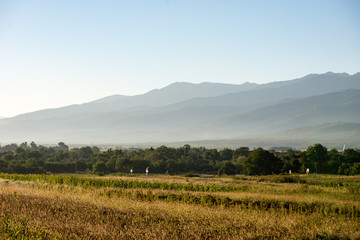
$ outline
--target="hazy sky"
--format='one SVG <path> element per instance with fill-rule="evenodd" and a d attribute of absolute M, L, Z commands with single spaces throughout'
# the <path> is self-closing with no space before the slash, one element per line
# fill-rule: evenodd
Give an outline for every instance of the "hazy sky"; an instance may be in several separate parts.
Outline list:
<path fill-rule="evenodd" d="M 0 0 L 0 116 L 8 117 L 25 112 L 77 103 L 81 103 L 114 94 L 132 95 L 143 93 L 155 88 L 161 88 L 173 82 L 182 81 L 197 83 L 204 82 L 242 83 L 247 81 L 261 83 L 292 79 L 312 73 L 323 73 L 329 71 L 353 74 L 360 71 L 360 1 L 356 0 L 290 0 L 253 0 L 249 1 L 233 0 L 122 0 L 115 1 L 67 0 L 22 0 Z"/>

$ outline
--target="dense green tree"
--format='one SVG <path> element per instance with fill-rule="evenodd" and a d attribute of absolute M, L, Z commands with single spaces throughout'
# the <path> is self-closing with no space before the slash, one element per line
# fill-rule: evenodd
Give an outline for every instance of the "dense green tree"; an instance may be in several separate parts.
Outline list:
<path fill-rule="evenodd" d="M 22 142 L 24 143 L 21 143 L 19 147 L 24 149 L 25 151 L 28 147 L 28 146 L 27 142 Z"/>
<path fill-rule="evenodd" d="M 58 145 L 59 150 L 67 152 L 65 151 L 69 151 L 69 147 L 63 142 L 59 142 Z"/>
<path fill-rule="evenodd" d="M 357 163 L 354 163 L 352 167 L 351 166 L 349 174 L 352 175 L 359 175 L 360 173 L 360 162 L 355 162 Z"/>
<path fill-rule="evenodd" d="M 134 173 L 144 173 L 145 169 L 149 166 L 151 165 L 149 161 L 144 160 L 143 157 L 135 155 L 131 159 L 131 166 L 133 169 Z"/>
<path fill-rule="evenodd" d="M 339 168 L 344 161 L 343 160 L 343 156 L 335 149 L 331 149 L 328 153 L 328 170 L 327 172 L 331 174 L 337 174 L 339 170 Z"/>
<path fill-rule="evenodd" d="M 69 150 L 69 154 L 71 159 L 80 159 L 80 149 L 78 148 L 73 148 Z"/>
<path fill-rule="evenodd" d="M 93 153 L 97 154 L 101 152 L 99 147 L 95 146 L 92 146 L 91 149 Z"/>
<path fill-rule="evenodd" d="M 218 171 L 218 175 L 224 175 L 222 174 L 231 175 L 236 174 L 236 166 L 232 163 L 230 161 L 227 161 L 223 162 L 222 166 Z"/>
<path fill-rule="evenodd" d="M 119 172 L 128 173 L 133 166 L 132 167 L 132 163 L 128 157 L 124 156 L 120 156 L 116 159 L 115 170 Z"/>
<path fill-rule="evenodd" d="M 183 149 L 183 153 L 186 157 L 187 156 L 190 154 L 191 146 L 189 144 L 185 144 L 182 149 Z"/>
<path fill-rule="evenodd" d="M 233 152 L 233 159 L 235 159 L 241 156 L 246 157 L 248 157 L 250 155 L 250 151 L 248 147 L 242 147 L 235 149 Z"/>
<path fill-rule="evenodd" d="M 245 174 L 252 175 L 267 175 L 269 174 L 280 173 L 282 166 L 280 159 L 276 157 L 273 153 L 271 153 L 268 151 L 261 148 L 258 148 L 250 153 L 250 156 L 244 160 L 243 167 L 243 171 Z"/>
<path fill-rule="evenodd" d="M 328 171 L 327 160 L 328 162 L 327 148 L 322 145 L 319 143 L 309 146 L 306 152 L 307 161 L 305 163 L 305 168 L 309 168 L 311 173 L 312 172 L 321 173 L 325 173 Z"/>
<path fill-rule="evenodd" d="M 93 171 L 95 174 L 102 175 L 107 174 L 108 170 L 108 169 L 105 163 L 101 161 L 99 161 L 95 163 L 93 167 Z"/>
<path fill-rule="evenodd" d="M 0 172 L 7 172 L 8 170 L 8 166 L 7 162 L 0 159 Z"/>
<path fill-rule="evenodd" d="M 85 160 L 89 160 L 93 153 L 94 153 L 91 147 L 87 146 L 85 147 L 80 148 L 79 155 L 80 158 Z"/>
<path fill-rule="evenodd" d="M 10 161 L 14 159 L 15 159 L 15 158 L 14 154 L 10 152 L 11 153 L 7 153 L 2 156 L 2 159 L 5 161 Z"/>
<path fill-rule="evenodd" d="M 232 150 L 228 148 L 223 148 L 225 149 L 220 150 L 220 157 L 222 161 L 231 160 L 233 156 L 233 152 Z"/>
<path fill-rule="evenodd" d="M 244 156 L 239 156 L 232 161 L 233 163 L 236 167 L 236 172 L 238 173 L 242 173 L 243 171 L 243 166 L 244 160 L 247 158 Z"/>
<path fill-rule="evenodd" d="M 37 150 L 33 151 L 29 151 L 29 149 L 26 153 L 26 157 L 29 158 L 41 159 L 42 158 L 42 154 L 38 151 Z"/>
<path fill-rule="evenodd" d="M 20 154 L 25 152 L 25 149 L 22 147 L 18 147 L 15 151 L 15 153 Z"/>
<path fill-rule="evenodd" d="M 116 158 L 114 157 L 109 157 L 111 158 L 107 158 L 109 159 L 106 163 L 107 169 L 108 167 L 108 172 L 111 173 L 117 172 L 116 171 Z"/>
<path fill-rule="evenodd" d="M 33 150 L 37 150 L 38 148 L 38 147 L 34 141 L 33 140 L 30 144 L 30 148 Z"/>
<path fill-rule="evenodd" d="M 152 169 L 152 171 L 157 172 L 165 172 L 167 167 L 167 163 L 165 163 L 169 160 L 174 160 L 178 159 L 178 152 L 175 148 L 171 148 L 164 146 L 160 147 L 152 150 L 152 149 L 147 150 L 144 156 L 144 160 L 150 162 Z"/>
<path fill-rule="evenodd" d="M 338 174 L 345 175 L 349 175 L 351 171 L 351 169 L 353 165 L 354 164 L 348 163 L 342 163 L 339 168 L 338 170 Z"/>
<path fill-rule="evenodd" d="M 289 154 L 281 155 L 281 159 L 283 167 L 282 168 L 282 172 L 287 173 L 291 170 L 292 173 L 297 173 L 301 172 L 301 167 L 302 165 L 300 161 L 300 156 L 294 153 Z"/>
<path fill-rule="evenodd" d="M 203 154 L 203 158 L 207 160 L 218 161 L 221 159 L 219 151 L 216 149 L 208 149 L 210 150 L 206 150 Z"/>
<path fill-rule="evenodd" d="M 47 172 L 58 173 L 75 173 L 76 171 L 76 164 L 78 167 L 78 164 L 69 162 L 46 162 L 44 167 Z M 80 171 L 82 170 L 77 170 Z"/>
<path fill-rule="evenodd" d="M 5 152 L 15 152 L 15 151 L 18 147 L 18 145 L 14 143 L 10 144 L 8 144 L 4 146 L 0 147 L 0 153 Z"/>
<path fill-rule="evenodd" d="M 88 164 L 86 161 L 82 160 L 76 160 L 75 162 L 76 166 L 74 167 L 76 167 L 76 171 L 79 172 L 84 172 L 90 169 L 91 165 L 90 168 Z"/>
<path fill-rule="evenodd" d="M 37 145 L 32 141 L 29 146 L 26 142 L 19 146 L 15 144 L 0 146 L 0 171 L 12 173 L 41 173 L 45 172 L 56 173 L 68 173 L 98 171 L 98 163 L 105 163 L 106 170 L 102 174 L 120 172 L 128 173 L 132 167 L 136 173 L 145 173 L 145 169 L 150 166 L 152 172 L 164 173 L 168 171 L 172 173 L 190 172 L 219 173 L 231 174 L 235 173 L 256 174 L 286 173 L 290 170 L 295 173 L 310 168 L 311 172 L 316 172 L 316 167 L 319 173 L 334 173 L 350 175 L 359 174 L 360 162 L 360 152 L 353 149 L 348 149 L 341 153 L 332 148 L 328 153 L 326 148 L 320 144 L 311 145 L 307 151 L 285 150 L 281 148 L 273 148 L 272 152 L 261 149 L 251 151 L 246 146 L 234 150 L 226 148 L 222 150 L 212 149 L 206 149 L 202 147 L 192 147 L 187 144 L 182 147 L 176 148 L 162 146 L 157 148 L 141 149 L 109 149 L 103 152 L 97 147 L 70 148 L 61 142 L 56 147 L 48 147 Z"/>
<path fill-rule="evenodd" d="M 346 163 L 353 163 L 360 162 L 360 152 L 356 151 L 353 149 L 346 149 L 345 151 L 344 149 L 343 156 L 344 160 L 342 160 Z"/>

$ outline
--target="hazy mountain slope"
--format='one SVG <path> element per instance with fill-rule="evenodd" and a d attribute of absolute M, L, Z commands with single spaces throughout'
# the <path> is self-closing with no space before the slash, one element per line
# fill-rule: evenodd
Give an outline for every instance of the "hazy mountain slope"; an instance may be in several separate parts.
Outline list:
<path fill-rule="evenodd" d="M 250 83 L 245 83 L 240 85 L 216 83 L 207 83 L 195 84 L 183 82 L 177 82 L 161 89 L 156 89 L 144 94 L 133 96 L 114 95 L 90 102 L 78 105 L 72 105 L 54 109 L 47 109 L 30 113 L 20 115 L 13 118 L 14 119 L 43 119 L 51 117 L 64 117 L 72 115 L 93 112 L 104 112 L 124 110 L 126 111 L 130 108 L 134 108 L 155 107 L 164 106 L 196 97 L 207 97 L 218 96 L 229 93 L 245 91 L 248 91 L 255 88 L 258 84 Z"/>
<path fill-rule="evenodd" d="M 264 147 L 262 148 L 281 147 L 290 147 L 304 150 L 315 143 L 320 143 L 324 145 L 329 149 L 333 148 L 342 149 L 344 142 L 348 148 L 358 148 L 360 145 L 360 123 L 335 122 L 299 128 L 291 129 L 284 131 L 274 132 L 267 134 L 253 134 L 244 136 L 240 138 L 215 139 L 180 142 L 167 143 L 170 146 L 179 147 L 189 143 L 192 146 L 204 146 L 208 148 L 223 148 L 228 147 L 233 148 L 237 148 L 241 146 L 247 146 L 251 148 Z M 143 143 L 135 146 L 143 147 L 142 146 L 148 147 L 155 145 Z M 163 141 L 154 146 L 160 146 L 165 144 Z"/>
<path fill-rule="evenodd" d="M 104 143 L 125 142 L 177 141 L 222 138 L 234 138 L 249 135 L 256 135 L 295 128 L 333 122 L 360 122 L 360 90 L 350 90 L 346 91 L 284 102 L 249 112 L 245 114 L 237 114 L 237 108 L 227 106 L 197 107 L 189 107 L 171 111 L 164 110 L 164 108 L 153 108 L 141 111 L 130 111 L 126 114 L 116 112 L 79 114 L 69 117 L 57 117 L 40 120 L 18 120 L 15 125 L 10 124 L 2 127 L 2 137 L 9 137 L 13 139 L 23 139 L 25 135 L 32 139 L 43 141 L 57 141 L 57 139 L 74 143 L 87 142 L 91 139 L 96 142 Z"/>
<path fill-rule="evenodd" d="M 0 141 L 5 141 L 2 139 L 11 139 L 11 141 L 18 141 L 25 138 L 36 139 L 44 141 L 51 138 L 55 139 L 59 138 L 68 140 L 72 142 L 76 139 L 77 143 L 94 139 L 101 142 L 130 142 L 160 140 L 169 141 L 178 140 L 187 138 L 194 139 L 193 134 L 182 130 L 210 119 L 214 119 L 218 114 L 224 114 L 228 115 L 234 111 L 234 109 L 225 107 L 218 109 L 212 107 L 196 108 L 189 107 L 174 111 L 165 111 L 161 108 L 152 108 L 142 111 L 127 112 L 126 114 L 117 112 L 91 113 L 72 115 L 69 117 L 55 117 L 38 120 L 29 120 L 19 119 L 10 123 L 0 123 L 1 138 Z"/>
<path fill-rule="evenodd" d="M 360 89 L 360 74 L 354 75 L 327 73 L 321 75 L 315 74 L 290 81 L 257 85 L 249 84 L 237 85 L 204 83 L 200 84 L 176 83 L 159 90 L 153 90 L 146 94 L 131 97 L 118 95 L 106 97 L 86 104 L 70 106 L 58 109 L 44 110 L 7 119 L 0 120 L 0 142 L 17 142 L 27 140 L 33 140 L 39 142 L 50 142 L 63 141 L 71 143 L 114 143 L 167 141 L 183 141 L 220 138 L 234 138 L 248 135 L 281 131 L 289 129 L 317 125 L 332 122 L 360 122 L 360 103 L 359 90 L 340 91 L 352 88 Z M 330 91 L 335 93 L 319 95 Z M 217 95 L 216 97 L 207 97 Z"/>
<path fill-rule="evenodd" d="M 316 125 L 305 127 L 291 129 L 279 132 L 277 132 L 278 137 L 298 136 L 299 138 L 311 136 L 312 137 L 320 137 L 332 135 L 345 134 L 347 139 L 349 139 L 348 142 L 355 139 L 353 139 L 352 135 L 356 134 L 360 134 L 360 124 L 358 121 L 357 123 L 351 122 L 335 122 L 331 123 L 327 123 Z M 360 141 L 360 139 L 357 140 Z"/>
<path fill-rule="evenodd" d="M 240 85 L 229 84 L 209 83 L 194 84 L 182 82 L 172 84 L 164 88 L 157 90 L 153 90 L 145 94 L 133 96 L 126 96 L 118 95 L 110 96 L 97 100 L 79 105 L 72 105 L 54 109 L 47 109 L 17 116 L 8 120 L 9 123 L 15 119 L 43 119 L 51 117 L 62 117 L 91 112 L 98 112 L 121 111 L 136 107 L 150 107 L 169 106 L 169 109 L 177 109 L 185 107 L 204 106 L 234 106 L 241 107 L 243 112 L 259 107 L 276 103 L 287 98 L 299 98 L 316 95 L 353 88 L 360 88 L 360 73 L 354 75 L 330 73 L 324 74 L 314 74 L 294 80 L 264 84 L 260 85 L 248 83 Z"/>
<path fill-rule="evenodd" d="M 88 103 L 83 105 L 82 108 L 89 110 L 108 111 L 114 111 L 141 106 L 158 107 L 165 106 L 197 97 L 209 97 L 218 96 L 230 93 L 237 92 L 248 91 L 254 89 L 258 84 L 246 83 L 239 85 L 231 84 L 209 83 L 194 84 L 183 82 L 178 82 L 161 89 L 156 89 L 144 94 L 126 98 L 120 100 L 115 98 L 110 102 L 102 103 L 102 99 Z"/>
<path fill-rule="evenodd" d="M 360 123 L 346 122 L 333 122 L 331 123 L 327 123 L 298 128 L 291 129 L 283 131 L 275 132 L 270 135 L 266 135 L 252 136 L 253 139 L 261 139 L 264 141 L 268 141 L 267 147 L 276 146 L 285 146 L 296 147 L 301 149 L 305 149 L 309 146 L 315 143 L 321 143 L 330 148 L 341 149 L 345 142 L 347 146 L 352 148 L 356 148 L 360 146 Z"/>
<path fill-rule="evenodd" d="M 240 135 L 263 132 L 275 131 L 314 125 L 330 122 L 360 122 L 360 90 L 348 90 L 346 91 L 333 93 L 301 99 L 288 101 L 262 108 L 243 114 L 238 114 L 215 121 L 203 127 L 210 129 L 221 129 L 216 134 L 233 134 L 236 132 Z"/>
<path fill-rule="evenodd" d="M 326 81 L 330 82 L 334 80 L 336 81 L 340 79 L 354 78 L 358 78 L 357 74 L 351 75 L 350 75 L 346 73 L 340 73 L 326 72 L 328 73 L 318 74 L 310 74 L 303 77 L 291 80 L 281 81 L 270 82 L 270 83 L 258 85 L 255 89 L 273 88 L 277 88 L 286 86 L 299 83 L 299 82 L 306 81 L 313 81 L 314 79 L 323 80 L 326 78 Z"/>
<path fill-rule="evenodd" d="M 175 83 L 161 89 L 151 91 L 142 95 L 130 96 L 114 95 L 90 102 L 78 105 L 72 105 L 54 109 L 47 109 L 14 117 L 20 119 L 42 119 L 56 116 L 63 117 L 86 112 L 103 112 L 124 110 L 135 107 L 155 107 L 171 105 L 170 108 L 180 108 L 188 106 L 199 106 L 218 105 L 236 106 L 244 108 L 243 112 L 253 108 L 276 103 L 287 98 L 300 98 L 353 88 L 360 88 L 360 73 L 352 75 L 335 73 L 330 73 L 323 74 L 312 74 L 298 79 L 259 85 L 250 83 L 245 83 L 241 85 L 230 84 L 210 83 L 193 84 L 182 82 Z"/>
<path fill-rule="evenodd" d="M 211 106 L 229 105 L 246 108 L 247 110 L 277 103 L 283 100 L 288 99 L 302 98 L 306 97 L 351 89 L 360 89 L 360 73 L 354 74 L 354 75 L 330 73 L 324 74 L 314 74 L 298 79 L 284 82 L 279 82 L 260 85 L 251 91 L 228 94 L 216 97 L 202 98 L 197 98 L 175 104 L 171 107 L 178 108 L 189 106 L 206 106 L 213 105 Z"/>

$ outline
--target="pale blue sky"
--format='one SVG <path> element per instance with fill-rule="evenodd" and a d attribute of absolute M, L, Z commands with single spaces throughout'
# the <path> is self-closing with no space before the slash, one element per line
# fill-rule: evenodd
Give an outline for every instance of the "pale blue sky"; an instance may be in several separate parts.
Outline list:
<path fill-rule="evenodd" d="M 253 0 L 249 1 L 233 0 L 126 0 L 110 1 L 36 0 L 30 1 L 0 0 L 0 116 L 8 117 L 25 112 L 77 103 L 81 103 L 114 94 L 132 95 L 144 93 L 155 88 L 160 88 L 177 81 L 183 81 L 197 83 L 208 81 L 240 84 L 246 81 L 260 83 L 292 79 L 312 73 L 323 73 L 329 71 L 353 74 L 360 71 L 360 0 Z"/>

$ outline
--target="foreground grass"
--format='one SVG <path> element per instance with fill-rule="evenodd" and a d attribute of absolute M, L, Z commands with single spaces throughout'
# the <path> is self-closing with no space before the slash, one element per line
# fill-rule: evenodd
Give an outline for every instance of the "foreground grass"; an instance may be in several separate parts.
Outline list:
<path fill-rule="evenodd" d="M 201 191 L 181 189 L 167 189 L 144 187 L 127 188 L 112 186 L 85 185 L 41 180 L 43 176 L 34 176 L 26 181 L 1 180 L 0 185 L 0 220 L 3 226 L 10 222 L 12 227 L 1 227 L 4 239 L 18 239 L 22 236 L 26 239 L 183 239 L 327 239 L 360 239 L 360 222 L 357 213 L 360 199 L 358 192 L 352 192 L 347 187 L 356 187 L 359 178 L 346 179 L 347 186 L 332 186 L 328 184 L 282 183 L 269 177 L 265 179 L 257 178 L 234 179 L 230 178 L 214 179 L 192 179 L 158 176 L 146 179 L 141 177 L 125 178 L 111 177 L 113 181 L 132 181 L 165 183 L 170 184 L 176 182 L 180 185 L 203 185 L 210 189 L 211 186 L 236 187 L 233 191 Z M 301 204 L 305 209 L 298 211 L 280 204 L 284 203 Z M 71 176 L 73 178 L 107 181 L 110 178 L 99 178 Z M 229 204 L 230 201 L 243 200 L 242 204 Z M 0 175 L 4 178 L 14 179 L 15 175 Z M 312 206 L 319 206 L 315 211 L 306 209 Z M 327 182 L 331 176 L 323 176 Z M 345 209 L 354 209 L 344 214 Z M 216 199 L 220 199 L 220 203 L 215 205 Z M 23 175 L 17 175 L 18 180 Z M 337 181 L 335 176 L 331 181 Z M 200 199 L 198 203 L 193 199 Z"/>

